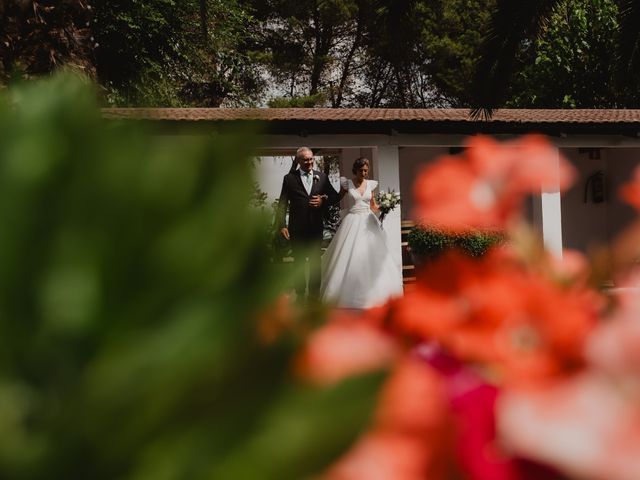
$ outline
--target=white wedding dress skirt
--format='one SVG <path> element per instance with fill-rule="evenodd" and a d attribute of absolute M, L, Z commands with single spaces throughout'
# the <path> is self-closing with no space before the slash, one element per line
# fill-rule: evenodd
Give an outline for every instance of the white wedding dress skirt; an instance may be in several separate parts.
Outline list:
<path fill-rule="evenodd" d="M 343 200 L 348 208 L 331 242 L 322 259 L 322 273 L 321 296 L 323 300 L 334 303 L 343 308 L 367 308 L 382 304 L 391 297 L 399 296 L 403 293 L 401 272 L 392 257 L 386 241 L 386 236 L 377 218 L 370 208 L 372 190 L 376 188 L 377 182 L 369 179 L 362 196 L 350 180 L 341 178 L 341 185 L 348 190 Z"/>

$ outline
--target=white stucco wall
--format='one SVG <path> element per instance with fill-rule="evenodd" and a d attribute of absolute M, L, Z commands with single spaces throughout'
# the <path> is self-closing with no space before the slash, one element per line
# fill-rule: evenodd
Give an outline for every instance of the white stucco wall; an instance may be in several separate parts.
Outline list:
<path fill-rule="evenodd" d="M 358 158 L 364 157 L 370 160 L 370 165 L 369 178 L 373 179 L 377 179 L 377 175 L 375 165 L 373 161 L 373 148 L 368 148 L 353 147 L 351 148 L 343 148 L 340 158 L 340 175 L 349 178 L 353 177 L 352 169 L 354 161 Z"/>
<path fill-rule="evenodd" d="M 610 187 L 608 203 L 609 211 L 609 240 L 612 240 L 638 216 L 635 210 L 627 204 L 619 199 L 617 191 L 621 185 L 632 179 L 634 169 L 640 164 L 640 149 L 628 148 L 617 148 L 607 150 L 608 165 L 609 169 L 608 182 Z"/>
<path fill-rule="evenodd" d="M 293 156 L 262 156 L 255 163 L 255 170 L 256 180 L 263 191 L 268 195 L 268 204 L 279 197 L 282 185 L 283 177 L 287 174 L 290 169 Z"/>

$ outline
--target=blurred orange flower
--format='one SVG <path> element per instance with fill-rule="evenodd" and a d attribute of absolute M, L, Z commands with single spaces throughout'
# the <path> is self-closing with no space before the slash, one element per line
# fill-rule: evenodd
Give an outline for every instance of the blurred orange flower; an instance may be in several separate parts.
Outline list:
<path fill-rule="evenodd" d="M 504 443 L 516 454 L 555 466 L 571 476 L 584 479 L 631 480 L 640 478 L 640 409 L 637 402 L 626 401 L 618 393 L 615 385 L 599 374 L 588 372 L 557 383 L 526 389 L 507 390 L 501 395 L 497 405 L 496 413 L 500 434 Z"/>
<path fill-rule="evenodd" d="M 281 294 L 269 307 L 262 311 L 256 316 L 257 332 L 259 339 L 266 344 L 273 343 L 284 333 L 293 329 L 295 322 L 295 318 L 298 313 L 293 305 L 290 295 L 286 294 Z"/>
<path fill-rule="evenodd" d="M 390 366 L 400 353 L 400 349 L 394 337 L 380 328 L 374 323 L 367 321 L 366 317 L 344 313 L 339 313 L 325 325 L 312 333 L 296 362 L 296 368 L 299 374 L 305 378 L 319 384 L 327 384 L 339 381 L 349 376 L 363 373 Z"/>
<path fill-rule="evenodd" d="M 442 433 L 443 423 L 443 414 L 447 408 L 447 400 L 444 393 L 444 386 L 441 379 L 433 369 L 420 359 L 412 356 L 405 356 L 397 365 L 385 384 L 380 396 L 374 422 L 378 428 L 400 432 L 410 435 L 428 437 L 434 434 Z"/>
<path fill-rule="evenodd" d="M 447 412 L 448 404 L 442 381 L 432 368 L 418 358 L 408 356 L 399 362 L 383 387 L 373 425 L 344 456 L 330 468 L 327 477 L 332 480 L 387 480 L 391 479 L 422 480 L 426 479 L 435 480 L 448 478 L 445 473 L 451 462 L 452 445 L 447 442 L 451 439 L 451 423 Z"/>
<path fill-rule="evenodd" d="M 462 156 L 446 156 L 423 170 L 415 185 L 416 213 L 423 223 L 458 232 L 469 228 L 496 229 L 510 233 L 513 244 L 492 249 L 481 258 L 471 258 L 457 252 L 444 253 L 418 269 L 416 284 L 402 296 L 356 318 L 347 316 L 334 319 L 311 337 L 298 365 L 307 376 L 321 383 L 388 365 L 392 371 L 380 394 L 372 426 L 327 473 L 331 480 L 372 479 L 442 479 L 454 477 L 480 479 L 563 478 L 567 475 L 594 480 L 623 480 L 640 478 L 640 333 L 639 269 L 627 265 L 638 253 L 639 226 L 620 239 L 610 259 L 618 268 L 626 261 L 626 268 L 612 272 L 633 287 L 609 291 L 608 297 L 589 285 L 610 271 L 600 263 L 593 270 L 583 254 L 567 251 L 561 260 L 544 251 L 543 243 L 519 220 L 526 195 L 566 190 L 575 172 L 552 145 L 540 136 L 533 135 L 502 144 L 481 135 L 470 140 Z M 620 194 L 640 210 L 640 167 Z"/>
<path fill-rule="evenodd" d="M 583 364 L 582 352 L 585 339 L 595 324 L 599 307 L 598 296 L 586 288 L 568 287 L 556 283 L 538 273 L 526 270 L 513 259 L 500 252 L 491 252 L 482 259 L 470 259 L 456 253 L 445 255 L 426 267 L 416 288 L 394 303 L 393 323 L 399 332 L 410 334 L 426 340 L 435 340 L 459 358 L 466 361 L 491 363 L 508 380 L 530 380 L 573 371 Z"/>
<path fill-rule="evenodd" d="M 637 210 L 640 210 L 640 167 L 637 167 L 634 171 L 632 180 L 620 188 L 619 193 L 620 197 L 632 206 Z"/>
<path fill-rule="evenodd" d="M 339 460 L 327 473 L 323 478 L 330 480 L 389 480 L 393 479 L 412 480 L 445 480 L 445 476 L 432 473 L 428 473 L 430 463 L 436 460 L 435 456 L 427 447 L 421 438 L 408 436 L 397 432 L 381 430 L 369 432 L 362 436 L 347 454 Z M 433 437 L 434 442 L 439 440 Z"/>
<path fill-rule="evenodd" d="M 617 291 L 615 297 L 618 302 L 618 307 L 605 321 L 601 323 L 590 337 L 586 346 L 586 357 L 594 366 L 612 376 L 616 377 L 619 385 L 624 386 L 626 391 L 632 390 L 637 396 L 640 405 L 640 322 L 638 318 L 640 313 L 640 296 L 637 288 Z"/>
<path fill-rule="evenodd" d="M 414 183 L 414 196 L 416 204 L 414 215 L 421 222 L 455 230 L 463 230 L 471 227 L 501 229 L 506 227 L 521 214 L 523 202 L 527 194 L 545 191 L 562 191 L 570 185 L 575 175 L 573 167 L 561 157 L 558 151 L 543 136 L 529 135 L 518 140 L 501 144 L 488 137 L 480 136 L 474 137 L 468 142 L 465 154 L 456 157 L 448 156 L 424 168 Z"/>

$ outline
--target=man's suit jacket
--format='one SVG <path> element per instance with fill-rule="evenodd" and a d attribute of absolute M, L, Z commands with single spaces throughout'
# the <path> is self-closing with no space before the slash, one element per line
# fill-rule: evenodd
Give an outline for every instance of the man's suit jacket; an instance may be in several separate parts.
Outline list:
<path fill-rule="evenodd" d="M 302 182 L 299 169 L 284 175 L 279 201 L 277 223 L 279 229 L 286 227 L 285 214 L 288 206 L 289 213 L 288 228 L 292 241 L 303 240 L 321 240 L 323 231 L 323 217 L 327 207 L 338 202 L 339 198 L 337 193 L 331 184 L 326 174 L 317 170 L 313 170 L 313 181 L 310 194 L 308 194 Z M 327 195 L 328 198 L 324 200 L 321 208 L 314 208 L 309 205 L 309 200 L 312 195 Z"/>

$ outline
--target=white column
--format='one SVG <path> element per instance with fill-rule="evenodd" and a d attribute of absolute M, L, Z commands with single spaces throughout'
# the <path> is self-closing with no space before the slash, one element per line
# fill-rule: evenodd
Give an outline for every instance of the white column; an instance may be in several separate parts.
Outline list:
<path fill-rule="evenodd" d="M 383 145 L 378 147 L 373 152 L 375 169 L 380 191 L 385 191 L 389 188 L 401 194 L 400 189 L 399 152 L 397 145 Z M 401 216 L 400 205 L 395 210 L 389 213 L 384 219 L 383 226 L 391 252 L 392 256 L 400 271 L 402 267 L 401 226 Z"/>
<path fill-rule="evenodd" d="M 546 249 L 558 258 L 562 258 L 563 243 L 562 238 L 561 199 L 559 187 L 559 183 L 557 181 L 554 185 L 549 185 L 541 187 L 540 196 L 533 196 L 533 218 L 534 224 L 541 232 L 543 241 Z M 553 167 L 556 169 L 557 176 L 559 179 L 559 168 L 560 154 L 558 149 L 556 149 L 556 161 Z"/>

